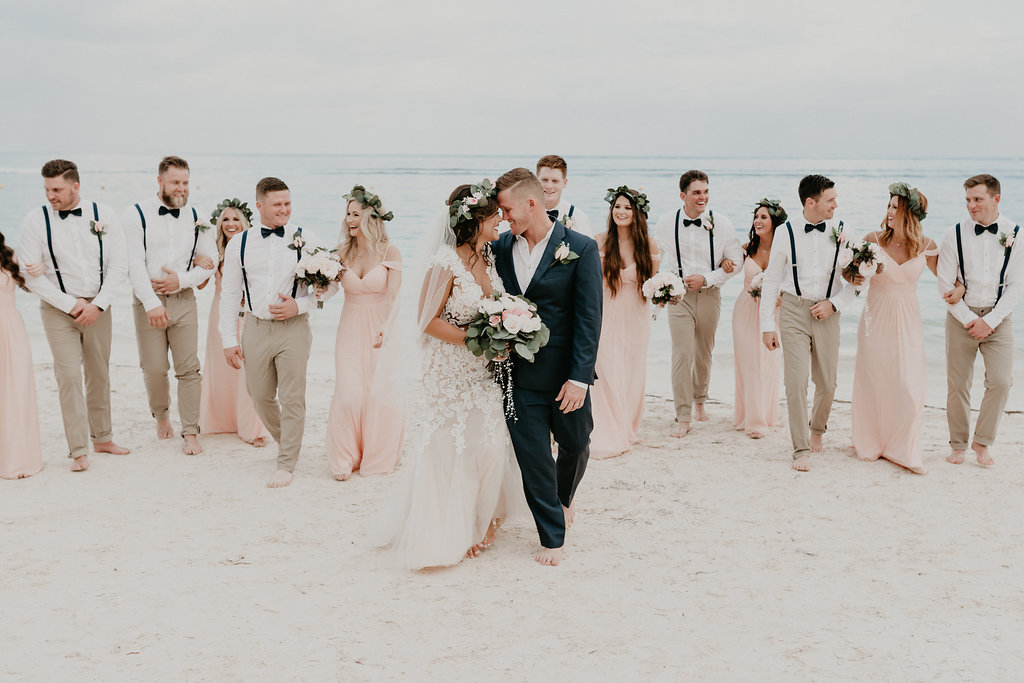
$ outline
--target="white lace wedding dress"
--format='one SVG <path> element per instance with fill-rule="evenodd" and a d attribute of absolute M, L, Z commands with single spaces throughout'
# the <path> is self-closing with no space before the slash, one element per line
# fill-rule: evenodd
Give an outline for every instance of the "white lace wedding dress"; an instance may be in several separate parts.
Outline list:
<path fill-rule="evenodd" d="M 505 423 L 500 387 L 493 381 L 483 359 L 475 357 L 469 350 L 425 335 L 422 364 L 423 406 L 427 414 L 419 440 L 406 444 L 406 456 L 391 499 L 387 505 L 378 542 L 398 565 L 411 569 L 458 564 L 469 548 L 483 540 L 492 519 L 524 514 L 527 509 L 519 469 Z M 452 291 L 442 310 L 442 318 L 455 325 L 466 326 L 476 315 L 483 291 L 452 248 L 441 247 L 430 264 L 447 268 L 455 275 Z M 504 291 L 501 280 L 492 264 L 487 271 L 494 290 Z"/>

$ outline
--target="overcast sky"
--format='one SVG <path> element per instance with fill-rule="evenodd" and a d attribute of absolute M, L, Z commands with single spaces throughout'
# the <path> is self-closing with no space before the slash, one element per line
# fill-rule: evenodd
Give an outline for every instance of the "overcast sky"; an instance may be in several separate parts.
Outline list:
<path fill-rule="evenodd" d="M 1019 2 L 949 2 L 945 0 L 774 2 L 750 0 L 589 2 L 576 0 L 350 2 L 182 0 L 158 3 L 141 0 L 66 2 L 5 0 L 0 28 L 0 56 L 3 60 L 0 151 L 37 152 L 47 157 L 99 152 L 188 153 L 516 153 L 520 150 L 554 149 L 563 154 L 660 154 L 705 156 L 1024 157 L 1023 9 Z"/>

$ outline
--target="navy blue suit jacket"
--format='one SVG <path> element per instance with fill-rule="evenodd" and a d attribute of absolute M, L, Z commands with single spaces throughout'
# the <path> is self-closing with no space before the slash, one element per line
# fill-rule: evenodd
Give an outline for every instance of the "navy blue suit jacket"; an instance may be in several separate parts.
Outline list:
<path fill-rule="evenodd" d="M 517 386 L 527 390 L 556 391 L 569 379 L 590 385 L 595 379 L 595 366 L 601 327 L 603 296 L 601 265 L 596 243 L 593 239 L 567 229 L 559 222 L 555 221 L 549 241 L 535 273 L 525 292 L 521 290 L 516 276 L 512 254 L 515 236 L 507 231 L 491 244 L 497 271 L 509 293 L 524 296 L 536 305 L 541 319 L 550 331 L 549 341 L 536 355 L 533 364 L 514 355 L 514 380 Z M 580 257 L 565 264 L 554 261 L 554 251 L 563 241 Z"/>

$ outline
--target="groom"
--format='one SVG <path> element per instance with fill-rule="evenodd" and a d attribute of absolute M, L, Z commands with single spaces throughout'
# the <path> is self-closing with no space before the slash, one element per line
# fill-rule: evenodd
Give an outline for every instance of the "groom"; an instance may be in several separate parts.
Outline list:
<path fill-rule="evenodd" d="M 551 332 L 548 344 L 537 353 L 533 363 L 514 357 L 514 402 L 517 418 L 506 420 L 522 474 L 526 497 L 536 523 L 543 549 L 535 558 L 542 565 L 560 564 L 566 528 L 573 521 L 573 497 L 586 468 L 593 425 L 589 387 L 594 381 L 602 308 L 602 275 L 596 243 L 590 238 L 565 228 L 559 221 L 552 222 L 545 210 L 544 190 L 538 178 L 526 168 L 516 168 L 497 179 L 497 202 L 511 229 L 492 244 L 497 270 L 510 294 L 523 295 L 537 305 L 538 313 Z M 553 436 L 558 446 L 557 459 L 552 459 L 550 441 Z"/>

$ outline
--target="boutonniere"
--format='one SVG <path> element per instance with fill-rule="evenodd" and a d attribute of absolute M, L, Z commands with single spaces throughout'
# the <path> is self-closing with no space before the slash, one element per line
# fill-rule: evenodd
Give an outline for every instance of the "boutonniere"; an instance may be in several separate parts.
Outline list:
<path fill-rule="evenodd" d="M 834 244 L 838 245 L 843 244 L 846 240 L 845 236 L 843 232 L 840 227 L 834 227 L 831 232 L 830 240 Z"/>
<path fill-rule="evenodd" d="M 1006 249 L 1009 249 L 1013 247 L 1015 240 L 1015 236 L 1011 233 L 1001 233 L 999 240 L 1000 245 Z"/>
<path fill-rule="evenodd" d="M 211 226 L 208 224 L 203 222 L 202 219 L 197 219 L 195 225 L 195 229 L 197 233 L 201 233 L 205 232 L 209 230 Z"/>
<path fill-rule="evenodd" d="M 709 212 L 707 219 L 704 223 L 704 228 L 709 232 L 713 232 L 715 225 L 713 215 L 713 213 Z"/>
<path fill-rule="evenodd" d="M 100 221 L 90 220 L 89 223 L 90 228 L 90 232 L 96 236 L 101 239 L 106 234 L 106 230 L 104 225 Z"/>
<path fill-rule="evenodd" d="M 554 257 L 555 262 L 564 265 L 579 258 L 578 254 L 572 251 L 567 243 L 563 241 L 555 248 Z"/>
<path fill-rule="evenodd" d="M 291 241 L 292 240 L 290 245 L 289 243 L 288 248 L 297 251 L 301 250 L 305 245 L 305 241 L 302 239 L 301 232 L 297 231 L 292 235 Z"/>
<path fill-rule="evenodd" d="M 561 221 L 566 229 L 573 230 L 575 226 L 576 220 L 571 216 L 566 215 Z"/>

